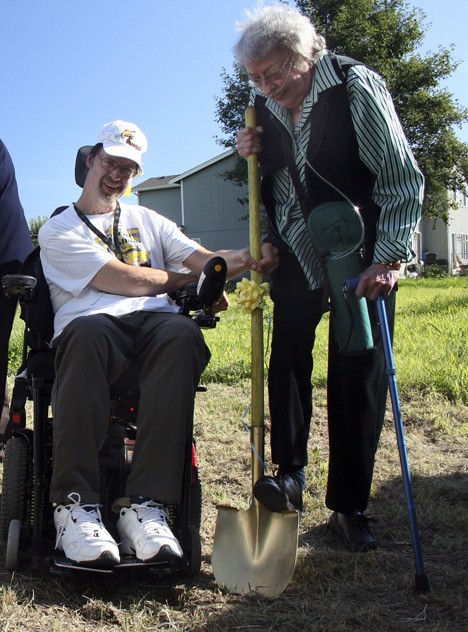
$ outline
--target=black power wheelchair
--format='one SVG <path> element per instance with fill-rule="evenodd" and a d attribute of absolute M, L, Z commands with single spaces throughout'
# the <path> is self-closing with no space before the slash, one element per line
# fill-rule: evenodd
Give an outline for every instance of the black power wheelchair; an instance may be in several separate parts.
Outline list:
<path fill-rule="evenodd" d="M 201 565 L 200 534 L 202 495 L 195 441 L 192 434 L 186 446 L 184 465 L 184 478 L 181 504 L 168 507 L 173 532 L 179 541 L 185 557 L 178 563 L 164 561 L 145 563 L 131 557 L 122 557 L 120 564 L 110 569 L 76 566 L 54 549 L 55 531 L 52 506 L 48 500 L 52 470 L 53 419 L 50 412 L 51 392 L 54 379 L 54 353 L 49 343 L 53 335 L 53 315 L 48 286 L 43 274 L 38 247 L 27 258 L 18 274 L 3 276 L 2 285 L 5 294 L 18 297 L 21 311 L 20 315 L 25 323 L 22 364 L 15 377 L 10 406 L 9 422 L 4 434 L 3 479 L 0 503 L 0 541 L 6 544 L 6 570 L 15 571 L 22 557 L 29 558 L 33 569 L 48 570 L 56 574 L 67 574 L 82 570 L 110 573 L 126 567 L 144 567 L 155 573 L 179 571 L 188 575 L 197 575 Z M 102 518 L 108 529 L 117 539 L 116 524 L 119 509 L 114 500 L 124 498 L 125 483 L 131 464 L 136 432 L 136 420 L 138 409 L 138 366 L 133 366 L 110 389 L 110 412 L 107 438 L 100 452 Z M 225 286 L 227 267 L 222 257 L 215 257 L 207 263 L 198 284 L 191 284 L 171 295 L 181 308 L 181 313 L 193 319 L 203 328 L 214 328 L 219 318 L 211 313 L 210 307 L 219 300 Z M 32 423 L 27 423 L 27 401 L 32 402 Z M 199 386 L 198 391 L 207 390 Z"/>

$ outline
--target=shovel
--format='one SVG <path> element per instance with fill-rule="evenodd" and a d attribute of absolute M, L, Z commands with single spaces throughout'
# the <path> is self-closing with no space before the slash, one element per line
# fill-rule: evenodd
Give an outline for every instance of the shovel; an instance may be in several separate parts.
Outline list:
<path fill-rule="evenodd" d="M 291 579 L 295 566 L 298 538 L 299 515 L 297 511 L 270 512 L 252 496 L 251 506 L 246 511 L 225 505 L 218 507 L 218 511 L 211 562 L 214 576 L 218 584 L 234 594 L 254 592 L 269 598 L 275 598 L 283 592 Z M 263 342 L 263 313 L 259 307 L 251 313 L 251 428 L 250 432 L 252 461 L 252 487 L 263 472 L 264 448 L 264 365 Z M 253 154 L 248 157 L 250 251 L 255 260 L 261 260 L 259 177 L 257 155 Z M 247 107 L 245 114 L 246 127 L 256 128 L 255 108 Z M 259 284 L 263 281 L 260 273 L 252 271 L 252 279 Z"/>

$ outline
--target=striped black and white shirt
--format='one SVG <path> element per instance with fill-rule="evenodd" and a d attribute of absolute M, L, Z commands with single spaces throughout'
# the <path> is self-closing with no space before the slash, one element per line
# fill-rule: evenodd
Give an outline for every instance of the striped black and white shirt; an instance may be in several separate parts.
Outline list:
<path fill-rule="evenodd" d="M 361 160 L 376 177 L 372 198 L 381 209 L 374 252 L 374 262 L 382 262 L 399 260 L 408 261 L 415 255 L 410 246 L 413 233 L 421 214 L 423 197 L 424 179 L 417 165 L 405 136 L 389 93 L 382 78 L 364 65 L 353 65 L 348 71 L 347 88 L 352 119 L 356 134 Z M 310 289 L 318 289 L 322 283 L 322 265 L 312 246 L 296 192 L 288 171 L 285 167 L 274 174 L 273 195 L 276 201 L 276 224 L 281 237 L 296 255 L 307 277 Z M 316 65 L 311 89 L 303 104 L 302 116 L 297 126 L 293 128 L 289 111 L 270 98 L 266 98 L 266 106 L 289 131 L 293 139 L 293 153 L 301 180 L 305 182 L 306 156 L 310 133 L 310 112 L 321 92 L 341 83 L 332 64 L 330 54 L 326 50 Z M 262 94 L 255 88 L 250 96 L 252 105 L 256 94 Z"/>

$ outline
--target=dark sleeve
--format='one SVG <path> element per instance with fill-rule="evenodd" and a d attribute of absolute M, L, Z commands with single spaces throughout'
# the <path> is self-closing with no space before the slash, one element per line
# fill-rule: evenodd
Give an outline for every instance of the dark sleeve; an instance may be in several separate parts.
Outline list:
<path fill-rule="evenodd" d="M 19 197 L 14 167 L 9 153 L 3 142 L 0 139 L 0 262 L 1 266 L 16 262 L 21 263 L 32 249 L 32 244 L 29 229 Z"/>

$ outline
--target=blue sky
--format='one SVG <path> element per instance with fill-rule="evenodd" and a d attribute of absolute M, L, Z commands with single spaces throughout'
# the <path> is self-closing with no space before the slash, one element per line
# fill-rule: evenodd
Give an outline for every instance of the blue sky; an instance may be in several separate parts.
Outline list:
<path fill-rule="evenodd" d="M 254 0 L 61 0 L 0 0 L 0 58 L 3 86 L 0 97 L 0 135 L 14 159 L 21 198 L 27 217 L 48 216 L 56 207 L 76 200 L 80 192 L 74 181 L 74 162 L 77 149 L 84 144 L 93 144 L 103 123 L 119 118 L 134 122 L 142 128 L 149 140 L 149 148 L 144 161 L 145 173 L 143 178 L 179 174 L 225 151 L 214 139 L 222 134 L 215 119 L 215 97 L 222 96 L 221 71 L 232 68 L 232 47 L 238 35 L 233 24 L 242 17 L 242 10 L 254 6 Z M 468 11 L 466 0 L 413 0 L 408 4 L 425 10 L 427 30 L 423 51 L 455 45 L 454 58 L 464 61 L 446 85 L 461 105 L 468 106 L 468 46 L 467 25 Z M 464 142 L 468 142 L 467 125 L 456 133 Z"/>

